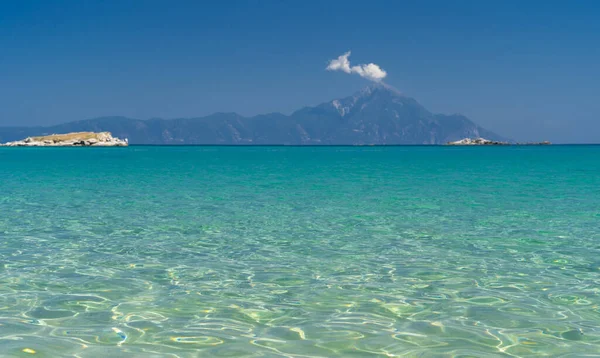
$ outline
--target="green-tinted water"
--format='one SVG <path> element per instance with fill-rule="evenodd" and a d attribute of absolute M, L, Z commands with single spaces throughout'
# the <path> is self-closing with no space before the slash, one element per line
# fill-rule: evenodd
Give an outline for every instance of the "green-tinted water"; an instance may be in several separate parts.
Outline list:
<path fill-rule="evenodd" d="M 7 356 L 150 357 L 255 357 L 268 356 L 307 357 L 419 356 L 428 357 L 535 356 L 573 356 L 600 354 L 600 146 L 550 147 L 395 147 L 385 148 L 185 147 L 73 148 L 0 148 L 0 353 Z"/>

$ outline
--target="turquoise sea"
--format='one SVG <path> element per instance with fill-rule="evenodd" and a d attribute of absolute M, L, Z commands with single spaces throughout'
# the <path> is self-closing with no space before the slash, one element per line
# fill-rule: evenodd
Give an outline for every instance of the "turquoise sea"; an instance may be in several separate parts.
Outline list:
<path fill-rule="evenodd" d="M 81 357 L 567 357 L 600 356 L 600 146 L 486 147 L 134 147 L 124 148 L 0 148 L 0 356 Z"/>

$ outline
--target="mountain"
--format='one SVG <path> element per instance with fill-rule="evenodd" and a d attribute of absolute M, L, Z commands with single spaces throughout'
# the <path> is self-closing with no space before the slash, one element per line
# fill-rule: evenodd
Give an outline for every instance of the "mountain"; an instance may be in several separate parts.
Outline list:
<path fill-rule="evenodd" d="M 414 100 L 383 84 L 369 86 L 352 96 L 301 109 L 288 116 L 278 113 L 265 114 L 252 117 L 244 117 L 234 113 L 218 113 L 198 118 L 160 119 L 141 120 L 122 117 L 105 117 L 73 122 L 47 127 L 0 127 L 0 142 L 19 140 L 29 136 L 86 131 L 102 132 L 107 131 L 120 138 L 128 138 L 130 144 L 207 144 L 240 145 L 278 144 L 293 145 L 333 145 L 340 144 L 355 145 L 440 144 L 468 137 L 482 137 L 500 142 L 506 139 L 477 125 L 462 115 L 433 114 Z"/>

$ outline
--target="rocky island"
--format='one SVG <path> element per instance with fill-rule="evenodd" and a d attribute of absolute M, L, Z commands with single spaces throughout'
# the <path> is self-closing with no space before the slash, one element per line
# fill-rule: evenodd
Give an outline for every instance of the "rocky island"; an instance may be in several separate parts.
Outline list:
<path fill-rule="evenodd" d="M 491 145 L 512 145 L 508 142 L 499 141 L 495 141 L 482 138 L 466 138 L 456 141 L 448 142 L 446 145 Z M 552 144 L 548 141 L 542 141 L 544 142 L 530 143 L 518 143 L 515 145 L 548 145 Z"/>
<path fill-rule="evenodd" d="M 111 132 L 73 132 L 75 133 L 59 134 L 55 134 L 44 136 L 29 137 L 23 140 L 10 142 L 4 144 L 0 144 L 1 146 L 20 147 L 54 147 L 58 146 L 63 147 L 69 147 L 74 146 L 78 147 L 91 146 L 128 146 L 128 140 L 126 139 L 122 140 L 112 136 Z"/>
<path fill-rule="evenodd" d="M 464 139 L 456 141 L 448 142 L 447 145 L 509 145 L 509 142 L 495 141 L 482 138 L 464 138 Z"/>

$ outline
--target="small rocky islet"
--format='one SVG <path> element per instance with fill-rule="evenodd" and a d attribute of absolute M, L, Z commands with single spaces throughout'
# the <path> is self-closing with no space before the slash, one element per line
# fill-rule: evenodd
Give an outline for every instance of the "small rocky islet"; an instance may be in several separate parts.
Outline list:
<path fill-rule="evenodd" d="M 460 140 L 448 142 L 446 145 L 461 146 L 474 146 L 481 145 L 486 146 L 490 145 L 494 146 L 511 145 L 549 145 L 552 144 L 548 141 L 539 142 L 531 143 L 520 143 L 512 144 L 508 142 L 498 141 L 489 140 L 484 138 L 465 138 Z"/>
<path fill-rule="evenodd" d="M 110 132 L 73 132 L 75 133 L 55 134 L 44 136 L 29 137 L 22 140 L 10 142 L 4 144 L 0 144 L 0 146 L 17 147 L 88 147 L 93 146 L 97 147 L 128 146 L 128 140 L 115 137 L 114 138 Z"/>

